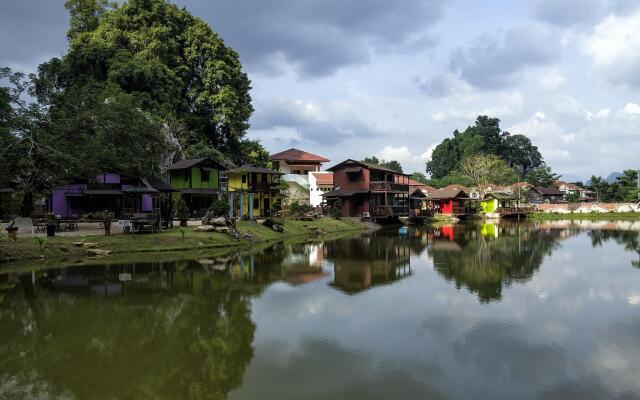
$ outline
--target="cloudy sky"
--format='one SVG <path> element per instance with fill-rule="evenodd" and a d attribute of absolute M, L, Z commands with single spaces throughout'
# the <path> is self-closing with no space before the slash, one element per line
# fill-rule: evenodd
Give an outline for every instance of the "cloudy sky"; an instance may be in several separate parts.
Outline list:
<path fill-rule="evenodd" d="M 503 129 L 527 135 L 539 146 L 550 167 L 568 179 L 582 179 L 640 165 L 640 1 L 636 0 L 408 0 L 395 1 L 381 0 L 175 0 L 210 23 L 230 45 L 240 52 L 241 59 L 253 82 L 254 115 L 249 136 L 260 139 L 273 153 L 293 146 L 328 157 L 334 162 L 371 155 L 401 161 L 406 171 L 422 171 L 433 147 L 455 129 L 465 129 L 479 113 L 501 118 Z M 64 53 L 67 17 L 62 0 L 3 0 L 0 16 L 0 64 L 31 72 L 39 62 Z"/>

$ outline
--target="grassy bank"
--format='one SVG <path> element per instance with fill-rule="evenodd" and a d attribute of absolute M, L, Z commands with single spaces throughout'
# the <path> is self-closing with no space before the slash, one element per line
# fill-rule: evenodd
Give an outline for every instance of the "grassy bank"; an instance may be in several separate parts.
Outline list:
<path fill-rule="evenodd" d="M 174 252 L 196 251 L 205 249 L 234 248 L 260 243 L 282 240 L 293 237 L 314 235 L 317 229 L 324 231 L 323 237 L 332 233 L 367 229 L 367 225 L 351 219 L 322 218 L 311 221 L 303 221 L 285 220 L 284 225 L 284 232 L 278 232 L 252 221 L 243 221 L 236 224 L 239 232 L 251 235 L 252 239 L 235 240 L 223 233 L 195 232 L 192 227 L 182 229 L 175 228 L 156 234 L 138 234 L 134 235 L 124 234 L 108 236 L 86 236 L 45 238 L 42 243 L 31 237 L 22 237 L 15 241 L 8 241 L 5 236 L 0 244 L 0 263 L 34 260 L 56 260 L 87 257 L 87 248 L 74 246 L 74 242 L 83 241 L 94 243 L 97 249 L 109 251 L 111 257 L 141 253 Z"/>
<path fill-rule="evenodd" d="M 640 220 L 640 213 L 636 212 L 618 213 L 545 213 L 537 212 L 528 216 L 529 219 L 536 220 Z"/>

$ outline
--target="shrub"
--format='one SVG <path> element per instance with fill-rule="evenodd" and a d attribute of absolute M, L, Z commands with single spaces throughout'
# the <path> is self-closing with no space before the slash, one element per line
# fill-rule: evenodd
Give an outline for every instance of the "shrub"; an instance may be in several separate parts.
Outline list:
<path fill-rule="evenodd" d="M 338 218 L 342 217 L 342 200 L 338 197 L 334 202 L 331 209 L 331 214 L 333 218 Z"/>
<path fill-rule="evenodd" d="M 229 204 L 225 201 L 222 199 L 214 199 L 212 203 L 209 208 L 209 211 L 215 216 L 223 216 L 228 215 L 229 211 Z"/>

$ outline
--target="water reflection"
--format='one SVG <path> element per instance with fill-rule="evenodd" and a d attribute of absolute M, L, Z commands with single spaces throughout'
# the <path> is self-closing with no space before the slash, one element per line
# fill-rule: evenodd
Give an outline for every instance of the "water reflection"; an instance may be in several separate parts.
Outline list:
<path fill-rule="evenodd" d="M 447 280 L 455 283 L 457 288 L 464 287 L 477 294 L 480 300 L 484 302 L 500 300 L 502 296 L 502 288 L 516 282 L 520 283 L 528 281 L 540 266 L 545 256 L 553 250 L 562 235 L 560 230 L 541 230 L 517 223 L 505 223 L 501 224 L 486 223 L 469 225 L 447 225 L 426 230 L 430 243 L 427 251 L 433 260 L 434 267 L 439 274 Z"/>
<path fill-rule="evenodd" d="M 327 256 L 334 264 L 334 279 L 331 285 L 348 294 L 355 294 L 371 287 L 393 283 L 412 274 L 410 262 L 410 251 L 409 242 L 394 231 L 388 231 L 351 239 L 327 243 Z"/>
<path fill-rule="evenodd" d="M 640 264 L 640 232 L 631 224 L 555 222 L 458 224 L 411 230 L 406 237 L 392 229 L 324 243 L 280 243 L 261 250 L 183 261 L 67 268 L 0 274 L 0 398 L 98 398 L 220 398 L 467 398 L 484 392 L 486 398 L 639 398 L 637 375 L 640 362 L 638 268 Z"/>

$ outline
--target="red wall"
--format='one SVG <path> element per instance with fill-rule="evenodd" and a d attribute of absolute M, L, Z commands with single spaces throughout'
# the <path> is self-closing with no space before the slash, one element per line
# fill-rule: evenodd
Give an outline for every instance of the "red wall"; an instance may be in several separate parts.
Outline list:
<path fill-rule="evenodd" d="M 350 181 L 348 176 L 344 169 L 335 170 L 333 176 L 334 182 L 333 184 L 334 188 L 340 187 L 340 190 L 369 190 L 370 171 L 363 168 L 361 174 L 358 175 L 358 181 Z"/>
<path fill-rule="evenodd" d="M 368 197 L 365 197 L 363 203 L 360 205 L 356 205 L 356 202 L 354 201 L 354 197 L 346 197 L 342 198 L 343 202 L 342 209 L 342 215 L 345 217 L 354 217 L 362 215 L 363 212 L 369 212 L 369 201 Z"/>
<path fill-rule="evenodd" d="M 453 202 L 450 198 L 446 200 L 440 200 L 440 212 L 443 214 L 451 214 L 453 210 Z"/>

